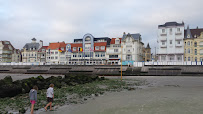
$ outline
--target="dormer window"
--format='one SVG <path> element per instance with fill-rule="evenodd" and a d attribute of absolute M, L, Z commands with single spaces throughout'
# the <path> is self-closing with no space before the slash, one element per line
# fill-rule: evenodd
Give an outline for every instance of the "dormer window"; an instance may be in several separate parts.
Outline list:
<path fill-rule="evenodd" d="M 115 42 L 115 44 L 119 44 L 119 40 L 120 41 L 118 38 Z"/>

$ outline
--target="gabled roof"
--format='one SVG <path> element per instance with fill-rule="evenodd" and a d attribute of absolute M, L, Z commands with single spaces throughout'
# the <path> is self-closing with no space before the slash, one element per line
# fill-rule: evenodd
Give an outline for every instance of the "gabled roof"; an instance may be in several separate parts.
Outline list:
<path fill-rule="evenodd" d="M 59 49 L 63 47 L 67 47 L 66 46 L 65 42 L 57 42 L 55 43 L 50 43 L 48 47 L 46 48 L 48 49 L 55 50 Z"/>
<path fill-rule="evenodd" d="M 151 49 L 149 45 L 149 43 L 148 43 L 146 48 Z"/>
<path fill-rule="evenodd" d="M 190 38 L 195 38 L 201 35 L 202 31 L 203 33 L 203 28 L 200 28 L 196 29 L 188 29 L 184 31 L 185 33 L 185 35 L 184 35 L 186 39 L 188 34 L 190 35 Z M 196 37 L 194 36 L 196 35 Z M 188 31 L 189 31 L 189 32 L 188 33 Z"/>
<path fill-rule="evenodd" d="M 188 35 L 191 36 L 189 38 L 193 38 L 193 37 L 189 28 L 189 27 L 188 25 L 187 30 L 185 30 L 185 38 L 188 38 Z"/>
<path fill-rule="evenodd" d="M 41 49 L 45 49 L 45 50 L 49 47 L 47 46 L 43 46 L 37 51 L 40 52 L 43 50 Z"/>
<path fill-rule="evenodd" d="M 115 42 L 116 38 L 112 38 L 110 44 L 115 44 Z M 120 42 L 121 45 L 121 42 L 122 38 L 119 38 Z"/>
<path fill-rule="evenodd" d="M 4 44 L 3 50 L 14 50 L 15 49 L 10 42 L 10 41 L 0 41 L 1 42 L 2 42 L 3 46 Z M 9 49 L 9 44 L 10 46 L 12 49 Z"/>
<path fill-rule="evenodd" d="M 29 48 L 34 49 L 32 48 L 38 49 L 40 45 L 39 43 L 26 43 L 24 47 L 22 48 L 31 49 Z"/>
<path fill-rule="evenodd" d="M 139 33 L 135 34 L 130 34 L 129 32 L 126 36 L 126 34 L 123 34 L 122 40 L 123 40 L 127 37 L 131 37 L 135 40 L 139 40 L 140 37 L 141 39 L 141 35 Z"/>

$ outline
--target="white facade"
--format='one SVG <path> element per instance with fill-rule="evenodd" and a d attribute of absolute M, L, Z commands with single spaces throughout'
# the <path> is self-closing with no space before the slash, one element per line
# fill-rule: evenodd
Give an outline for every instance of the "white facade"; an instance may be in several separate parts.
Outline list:
<path fill-rule="evenodd" d="M 157 52 L 158 57 L 158 61 L 184 61 L 183 56 L 184 58 L 184 45 L 183 41 L 184 35 L 184 23 L 170 22 L 168 22 L 163 25 L 159 25 L 158 30 L 158 54 Z"/>
<path fill-rule="evenodd" d="M 121 45 L 123 47 L 122 54 L 122 61 L 128 61 L 139 62 L 143 61 L 143 46 L 144 44 L 142 42 L 141 35 L 139 34 L 129 34 L 129 32 L 126 36 L 124 33 L 124 36 L 122 40 Z"/>

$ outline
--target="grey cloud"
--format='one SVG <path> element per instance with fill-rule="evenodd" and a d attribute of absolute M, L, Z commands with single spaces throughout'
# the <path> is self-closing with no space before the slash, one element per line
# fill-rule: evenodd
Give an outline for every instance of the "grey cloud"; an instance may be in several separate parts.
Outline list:
<path fill-rule="evenodd" d="M 201 4 L 203 4 L 203 1 L 199 0 L 170 0 L 172 1 L 155 0 L 151 1 L 147 0 L 87 0 L 62 0 L 58 1 L 54 0 L 20 0 L 16 1 L 10 0 L 0 1 L 0 36 L 1 40 L 10 40 L 16 48 L 22 48 L 25 43 L 30 42 L 31 37 L 35 37 L 39 40 L 43 40 L 47 46 L 49 42 L 65 41 L 68 42 L 73 42 L 73 39 L 77 38 L 81 38 L 86 33 L 90 33 L 97 37 L 103 36 L 114 37 L 121 37 L 123 32 L 138 33 L 138 32 L 142 34 L 143 41 L 146 45 L 149 41 L 152 47 L 156 46 L 157 32 L 157 28 L 159 24 L 163 24 L 168 21 L 175 21 L 180 22 L 185 21 L 186 24 L 190 24 L 191 27 L 197 27 L 195 26 L 203 27 L 202 19 L 201 21 L 203 12 Z"/>

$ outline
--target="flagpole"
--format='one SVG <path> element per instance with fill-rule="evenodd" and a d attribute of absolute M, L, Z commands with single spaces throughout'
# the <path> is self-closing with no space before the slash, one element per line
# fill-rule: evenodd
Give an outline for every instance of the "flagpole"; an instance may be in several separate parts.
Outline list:
<path fill-rule="evenodd" d="M 122 50 L 123 46 L 121 46 L 121 82 L 122 80 Z"/>

